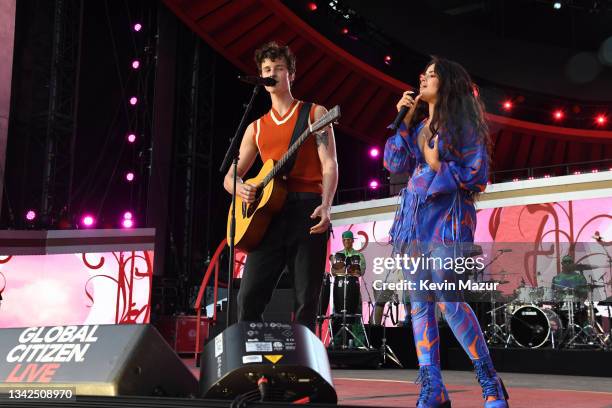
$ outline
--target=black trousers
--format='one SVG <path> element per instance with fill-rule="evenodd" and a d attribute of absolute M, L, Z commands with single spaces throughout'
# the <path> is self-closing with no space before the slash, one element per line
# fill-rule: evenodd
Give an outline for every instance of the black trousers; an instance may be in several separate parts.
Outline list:
<path fill-rule="evenodd" d="M 314 332 L 318 302 L 325 268 L 325 259 L 327 248 L 328 232 L 321 234 L 309 234 L 310 228 L 320 221 L 319 217 L 311 220 L 310 216 L 316 207 L 322 203 L 320 198 L 299 199 L 290 197 L 281 212 L 272 220 L 264 237 L 258 248 L 248 254 L 238 296 L 238 321 L 262 321 L 262 315 L 271 298 L 273 291 L 282 272 L 286 269 L 293 278 L 294 294 L 294 309 L 295 321 L 308 327 Z"/>

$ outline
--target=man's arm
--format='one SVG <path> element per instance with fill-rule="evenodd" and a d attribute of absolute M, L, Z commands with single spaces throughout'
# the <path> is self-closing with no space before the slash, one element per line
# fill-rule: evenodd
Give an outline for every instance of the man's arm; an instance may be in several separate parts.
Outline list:
<path fill-rule="evenodd" d="M 247 128 L 242 139 L 239 151 L 239 158 L 237 168 L 238 178 L 236 188 L 237 186 L 237 193 L 244 201 L 249 202 L 254 201 L 256 191 L 256 187 L 242 183 L 242 178 L 248 171 L 254 162 L 258 152 L 257 146 L 254 140 L 254 126 L 252 122 Z M 232 165 L 224 179 L 223 185 L 227 192 L 233 195 L 233 172 L 234 168 Z"/>
<path fill-rule="evenodd" d="M 321 218 L 320 222 L 311 228 L 310 233 L 322 233 L 328 230 L 330 222 L 330 210 L 337 186 L 338 178 L 338 169 L 336 153 L 336 148 L 333 127 L 330 125 L 319 132 L 315 134 L 318 155 L 321 163 L 322 173 L 322 205 L 316 208 L 310 218 Z M 322 117 L 327 113 L 327 109 L 317 105 L 315 109 L 315 121 Z"/>

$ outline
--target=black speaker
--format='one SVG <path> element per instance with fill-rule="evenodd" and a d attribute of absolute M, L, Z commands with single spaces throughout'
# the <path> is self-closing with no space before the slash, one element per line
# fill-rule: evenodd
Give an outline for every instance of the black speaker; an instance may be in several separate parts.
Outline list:
<path fill-rule="evenodd" d="M 161 395 L 186 397 L 197 395 L 198 384 L 195 377 L 152 325 L 135 324 L 131 325 L 104 325 L 37 327 L 0 330 L 0 357 L 4 363 L 0 365 L 0 393 L 8 393 L 8 389 L 25 388 L 44 381 L 46 387 L 72 388 L 76 395 L 116 396 L 121 395 Z"/>
<path fill-rule="evenodd" d="M 200 389 L 202 398 L 229 399 L 244 398 L 259 399 L 261 391 L 265 393 L 264 400 L 336 403 L 337 397 L 333 384 L 329 363 L 324 345 L 311 331 L 304 326 L 297 324 L 250 322 L 240 322 L 233 325 L 217 336 L 205 346 L 201 359 Z M 263 380 L 265 385 L 261 386 Z"/>

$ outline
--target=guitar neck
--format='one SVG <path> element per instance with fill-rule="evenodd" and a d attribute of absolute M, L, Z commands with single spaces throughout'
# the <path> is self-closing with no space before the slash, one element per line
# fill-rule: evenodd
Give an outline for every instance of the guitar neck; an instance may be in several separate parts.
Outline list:
<path fill-rule="evenodd" d="M 275 164 L 273 168 L 264 179 L 262 183 L 264 187 L 280 172 L 282 168 L 290 158 L 294 155 L 297 150 L 311 134 L 309 128 L 308 128 L 302 132 L 302 133 L 292 146 L 291 146 L 278 162 Z"/>

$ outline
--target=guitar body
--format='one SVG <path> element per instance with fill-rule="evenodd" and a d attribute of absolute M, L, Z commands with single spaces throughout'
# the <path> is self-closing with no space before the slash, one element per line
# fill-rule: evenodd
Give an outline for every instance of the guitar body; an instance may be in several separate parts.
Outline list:
<path fill-rule="evenodd" d="M 285 202 L 287 194 L 286 183 L 281 179 L 272 179 L 267 185 L 260 190 L 254 202 L 249 204 L 245 203 L 241 197 L 236 196 L 236 217 L 235 246 L 240 249 L 248 252 L 257 247 L 261 241 L 272 219 L 282 208 Z M 258 185 L 262 183 L 267 174 L 271 172 L 275 163 L 273 160 L 267 160 L 256 177 L 255 177 L 244 182 L 253 185 Z M 228 243 L 229 241 L 231 224 L 231 205 L 228 215 L 227 234 Z"/>

